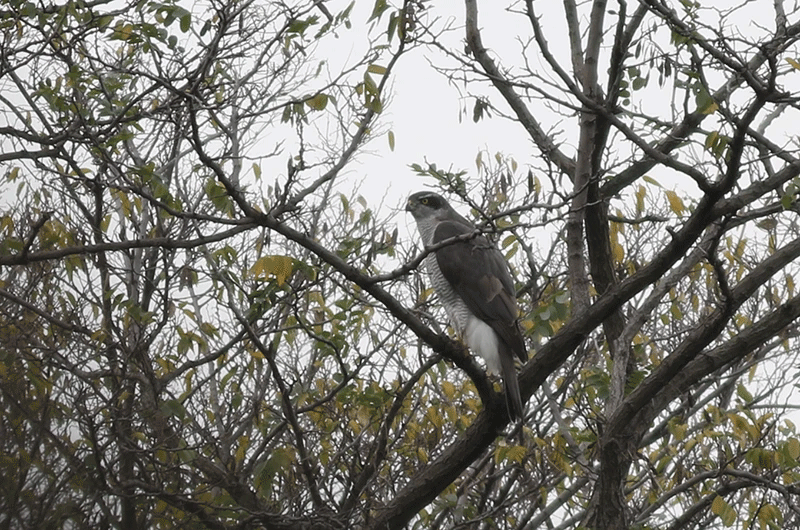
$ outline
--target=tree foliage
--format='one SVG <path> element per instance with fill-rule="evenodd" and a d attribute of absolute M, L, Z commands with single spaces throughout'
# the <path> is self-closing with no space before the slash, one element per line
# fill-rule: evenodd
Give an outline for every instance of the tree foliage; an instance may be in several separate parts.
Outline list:
<path fill-rule="evenodd" d="M 791 393 L 798 381 L 797 294 L 799 150 L 792 128 L 798 113 L 797 11 L 781 1 L 725 5 L 695 2 L 566 2 L 547 11 L 531 0 L 500 7 L 466 0 L 454 23 L 444 4 L 375 2 L 368 7 L 336 2 L 109 2 L 103 0 L 51 6 L 9 1 L 0 10 L 3 200 L 0 222 L 0 445 L 0 522 L 4 528 L 541 528 L 789 528 L 799 525 L 800 439 L 791 418 Z M 345 171 L 368 141 L 384 131 L 388 96 L 398 63 L 423 47 L 463 95 L 464 112 L 479 125 L 507 117 L 532 143 L 531 153 L 479 153 L 471 173 L 412 160 L 409 168 L 449 194 L 503 250 L 513 267 L 531 357 L 519 376 L 528 411 L 521 425 L 509 424 L 501 391 L 451 334 L 419 264 L 428 252 L 401 235 L 390 205 L 360 195 Z"/>

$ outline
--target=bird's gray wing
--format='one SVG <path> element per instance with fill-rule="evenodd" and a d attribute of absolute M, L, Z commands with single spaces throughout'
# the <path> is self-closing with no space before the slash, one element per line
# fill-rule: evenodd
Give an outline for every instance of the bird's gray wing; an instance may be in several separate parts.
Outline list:
<path fill-rule="evenodd" d="M 523 362 L 527 361 L 527 352 L 522 335 L 517 322 L 519 312 L 512 280 L 505 259 L 498 249 L 482 236 L 478 236 L 471 239 L 447 245 L 436 251 L 437 263 L 442 274 L 465 303 L 472 313 L 490 326 L 508 346 L 511 351 Z M 435 229 L 433 244 L 461 235 L 473 232 L 475 228 L 456 221 L 442 221 Z"/>

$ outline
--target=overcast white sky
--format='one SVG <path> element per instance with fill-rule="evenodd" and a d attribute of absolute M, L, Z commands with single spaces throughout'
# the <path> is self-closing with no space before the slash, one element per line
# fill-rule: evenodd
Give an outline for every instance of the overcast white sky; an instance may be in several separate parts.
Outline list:
<path fill-rule="evenodd" d="M 386 137 L 379 138 L 367 147 L 371 155 L 361 154 L 357 164 L 350 167 L 348 177 L 363 178 L 362 192 L 371 201 L 381 196 L 387 188 L 392 190 L 386 206 L 399 205 L 406 194 L 431 184 L 431 180 L 416 176 L 407 166 L 412 163 L 423 163 L 425 159 L 441 168 L 463 169 L 469 171 L 469 177 L 476 178 L 475 158 L 480 150 L 512 156 L 523 167 L 536 152 L 521 125 L 497 116 L 474 123 L 471 116 L 472 100 L 467 103 L 468 112 L 459 122 L 459 114 L 464 104 L 459 98 L 459 91 L 429 65 L 429 60 L 438 65 L 455 64 L 434 49 L 418 49 L 400 59 L 393 77 L 392 99 L 382 118 L 382 125 L 394 131 L 396 139 L 395 152 L 390 151 Z M 530 29 L 521 16 L 507 13 L 506 2 L 479 2 L 479 18 L 485 44 L 504 66 L 518 65 L 522 58 L 520 40 L 529 38 Z M 736 16 L 727 18 L 724 24 L 733 25 L 745 39 L 774 29 L 774 12 L 771 0 L 759 0 L 747 3 L 736 0 L 718 0 L 699 12 L 715 24 L 719 10 L 737 6 Z M 552 53 L 569 63 L 563 7 L 560 2 L 535 2 Z M 449 26 L 453 28 L 445 40 L 458 51 L 464 48 L 464 2 L 437 2 L 427 15 L 439 17 L 436 27 Z M 671 96 L 652 81 L 639 97 L 639 103 L 649 111 L 666 108 Z M 667 189 L 674 188 L 684 193 L 696 192 L 693 182 L 667 178 L 664 182 Z M 576 143 L 577 121 L 563 121 L 561 141 Z M 352 21 L 366 20 L 374 2 L 359 2 Z M 533 46 L 525 59 L 541 72 L 548 72 Z M 555 125 L 560 117 L 543 107 L 537 115 L 547 125 Z M 505 102 L 491 87 L 484 91 L 493 103 L 505 111 Z M 796 127 L 786 124 L 788 134 L 778 142 L 787 140 Z M 618 10 L 617 2 L 609 2 L 608 11 Z M 590 3 L 580 3 L 582 11 L 588 9 Z M 587 18 L 582 16 L 581 23 L 585 27 Z M 601 67 L 601 84 L 605 70 Z M 572 149 L 567 145 L 564 150 L 569 153 Z M 609 22 L 616 19 L 611 13 Z"/>
<path fill-rule="evenodd" d="M 370 199 L 377 199 L 389 188 L 390 194 L 386 206 L 400 205 L 408 194 L 431 185 L 433 180 L 417 176 L 408 166 L 413 163 L 423 164 L 426 160 L 443 169 L 468 170 L 470 178 L 475 178 L 476 167 L 475 160 L 479 151 L 484 150 L 491 154 L 498 152 L 512 156 L 522 165 L 532 152 L 530 141 L 520 125 L 494 115 L 477 123 L 473 122 L 471 112 L 474 100 L 462 101 L 460 92 L 444 76 L 432 69 L 431 62 L 439 66 L 452 63 L 438 50 L 418 48 L 400 59 L 394 72 L 390 104 L 381 118 L 383 126 L 394 131 L 396 148 L 391 152 L 385 135 L 368 145 L 368 154 L 361 154 L 358 163 L 350 168 L 352 175 L 364 179 L 363 193 Z M 445 37 L 458 51 L 464 48 L 463 9 L 462 2 L 444 2 L 445 6 L 436 5 L 436 14 L 440 17 L 436 27 L 448 26 L 454 28 Z M 514 34 L 513 26 L 508 25 L 511 19 L 495 6 L 490 10 L 491 3 L 483 3 L 481 20 L 486 19 L 487 33 L 486 44 L 493 49 L 502 44 L 511 45 L 513 51 L 519 52 L 519 46 L 512 38 L 504 43 L 496 41 L 498 30 L 507 32 L 507 37 Z M 495 95 L 491 101 L 502 106 L 503 102 Z M 360 12 L 355 12 L 354 19 L 365 16 Z M 461 115 L 465 104 L 468 112 Z"/>

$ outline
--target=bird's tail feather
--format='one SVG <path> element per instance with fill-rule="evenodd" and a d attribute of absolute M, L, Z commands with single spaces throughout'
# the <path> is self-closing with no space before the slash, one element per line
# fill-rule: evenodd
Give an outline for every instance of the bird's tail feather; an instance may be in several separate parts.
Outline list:
<path fill-rule="evenodd" d="M 516 370 L 513 357 L 510 351 L 501 352 L 500 356 L 506 403 L 511 421 L 515 421 L 523 418 L 523 407 Z"/>

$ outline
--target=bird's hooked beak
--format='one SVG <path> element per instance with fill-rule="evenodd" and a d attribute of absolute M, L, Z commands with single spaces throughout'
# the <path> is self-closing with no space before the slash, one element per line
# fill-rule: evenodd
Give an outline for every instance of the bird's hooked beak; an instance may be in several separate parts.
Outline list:
<path fill-rule="evenodd" d="M 413 212 L 414 208 L 414 205 L 411 199 L 408 199 L 406 203 L 405 210 L 405 211 L 409 212 Z"/>

